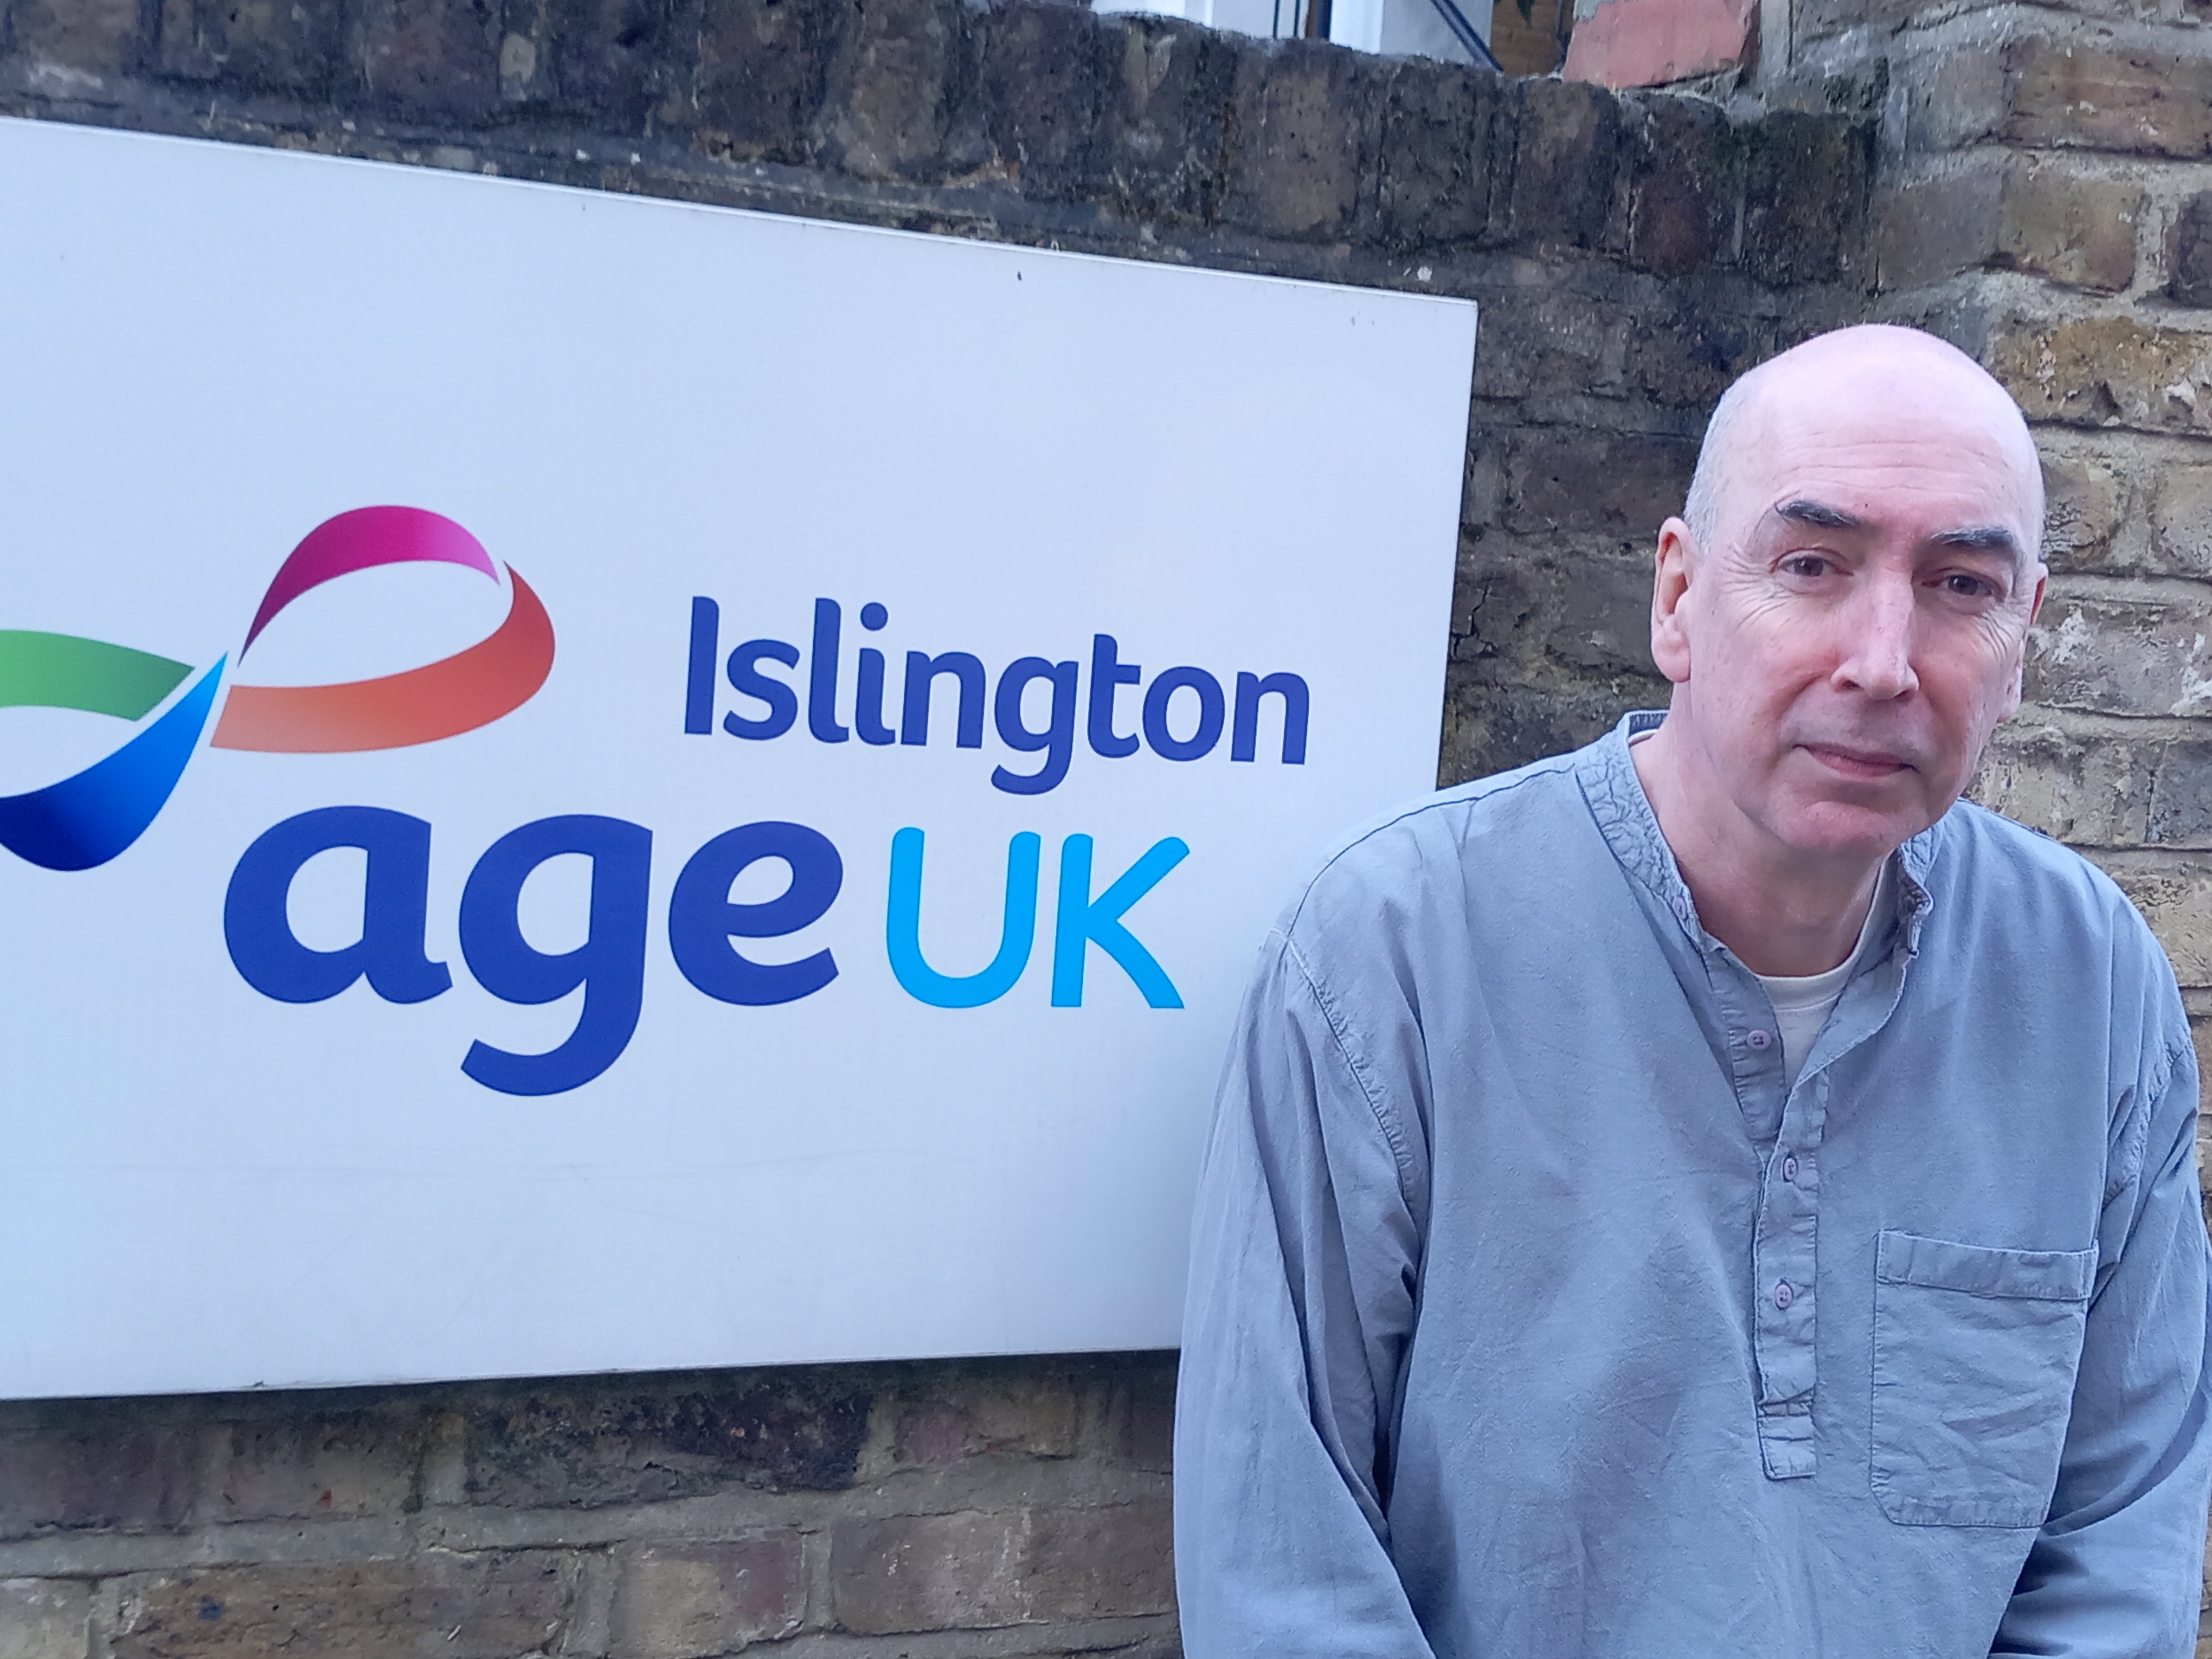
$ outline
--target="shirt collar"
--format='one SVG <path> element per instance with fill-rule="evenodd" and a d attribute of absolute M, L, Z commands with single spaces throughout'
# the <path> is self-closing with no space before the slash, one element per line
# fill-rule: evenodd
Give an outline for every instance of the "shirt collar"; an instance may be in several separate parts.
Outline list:
<path fill-rule="evenodd" d="M 1657 822 L 1630 755 L 1632 739 L 1658 728 L 1667 716 L 1665 710 L 1636 710 L 1629 712 L 1609 732 L 1577 754 L 1573 761 L 1586 800 L 1603 836 L 1623 868 L 1654 894 L 1693 940 L 1707 951 L 1724 949 L 1703 929 L 1690 892 Z M 1942 828 L 1941 821 L 1904 842 L 1895 855 L 1900 879 L 1896 883 L 1896 925 L 1907 956 L 1917 955 L 1921 929 L 1934 903 L 1929 889 Z"/>

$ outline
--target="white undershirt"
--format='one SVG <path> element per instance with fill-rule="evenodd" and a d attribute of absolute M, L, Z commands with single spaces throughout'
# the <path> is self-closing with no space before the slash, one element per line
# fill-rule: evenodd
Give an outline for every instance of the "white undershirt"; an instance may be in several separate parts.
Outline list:
<path fill-rule="evenodd" d="M 1805 976 L 1758 976 L 1773 1009 L 1783 1049 L 1786 1082 L 1792 1085 L 1820 1033 L 1863 958 L 1881 937 L 1895 905 L 1893 864 L 1885 860 L 1860 937 L 1848 959 L 1825 973 Z"/>

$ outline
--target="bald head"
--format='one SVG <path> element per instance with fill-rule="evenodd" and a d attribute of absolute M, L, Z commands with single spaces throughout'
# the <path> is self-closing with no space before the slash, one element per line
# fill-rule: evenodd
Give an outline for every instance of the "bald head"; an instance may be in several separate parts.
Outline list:
<path fill-rule="evenodd" d="M 2017 489 L 2021 558 L 2032 563 L 2039 554 L 2045 509 L 2040 465 L 2023 416 L 2008 392 L 1970 356 L 1930 334 L 1893 325 L 1866 324 L 1817 336 L 1753 368 L 1728 388 L 1708 423 L 1683 514 L 1694 543 L 1701 551 L 1741 537 L 1759 516 L 1785 503 L 1765 498 L 1778 455 L 1872 427 L 1901 447 L 1923 455 L 1955 453 L 1963 466 L 2001 469 L 2010 476 Z"/>

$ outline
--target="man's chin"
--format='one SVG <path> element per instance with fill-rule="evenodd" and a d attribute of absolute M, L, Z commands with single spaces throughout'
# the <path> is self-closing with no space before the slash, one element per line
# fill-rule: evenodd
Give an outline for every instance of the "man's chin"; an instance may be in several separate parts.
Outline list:
<path fill-rule="evenodd" d="M 1873 791 L 1853 791 L 1850 799 L 1821 795 L 1793 802 L 1771 826 L 1780 839 L 1800 852 L 1820 858 L 1881 858 L 1929 825 L 1941 812 L 1929 813 L 1928 802 L 1917 793 L 1885 802 L 1866 799 Z"/>

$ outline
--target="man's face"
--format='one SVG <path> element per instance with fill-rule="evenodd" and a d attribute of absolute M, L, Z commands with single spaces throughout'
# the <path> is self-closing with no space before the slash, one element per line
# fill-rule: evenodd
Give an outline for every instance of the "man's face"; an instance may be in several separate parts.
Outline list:
<path fill-rule="evenodd" d="M 1738 417 L 1712 548 L 1674 550 L 1678 580 L 1670 607 L 1668 548 L 1663 537 L 1655 648 L 1714 775 L 1739 811 L 1789 847 L 1811 854 L 1882 854 L 1937 820 L 1963 791 L 1992 728 L 2017 708 L 2026 635 L 2043 594 L 2034 495 L 2017 435 L 1994 419 L 1988 396 L 1956 397 L 1942 375 L 1907 392 L 1886 376 L 1808 382 L 1802 375 L 1776 387 Z"/>

